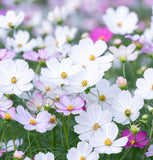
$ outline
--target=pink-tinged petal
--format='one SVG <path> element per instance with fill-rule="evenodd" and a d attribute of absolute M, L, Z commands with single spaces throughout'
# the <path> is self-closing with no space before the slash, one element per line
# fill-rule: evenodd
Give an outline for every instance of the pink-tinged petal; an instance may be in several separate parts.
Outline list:
<path fill-rule="evenodd" d="M 42 60 L 46 60 L 48 56 L 47 57 L 47 53 L 46 50 L 42 49 L 40 50 L 38 50 L 38 54 L 40 59 Z"/>
<path fill-rule="evenodd" d="M 139 143 L 145 140 L 146 139 L 147 133 L 146 131 L 140 131 L 142 132 L 138 132 L 136 135 L 136 143 Z"/>
<path fill-rule="evenodd" d="M 62 95 L 60 98 L 60 103 L 65 104 L 63 105 L 67 106 L 71 105 L 71 102 L 68 96 L 66 95 Z"/>
<path fill-rule="evenodd" d="M 39 133 L 43 133 L 47 131 L 47 125 L 49 124 L 45 123 L 47 124 L 40 124 L 36 125 L 36 131 L 41 132 Z"/>
<path fill-rule="evenodd" d="M 67 105 L 66 107 L 65 105 L 58 102 L 53 103 L 55 104 L 58 109 L 67 109 Z"/>
<path fill-rule="evenodd" d="M 39 57 L 37 53 L 33 51 L 31 52 L 27 52 L 23 54 L 23 58 L 31 61 L 38 61 L 38 57 Z"/>
<path fill-rule="evenodd" d="M 36 122 L 41 123 L 45 123 L 49 121 L 51 117 L 51 114 L 46 111 L 43 111 L 39 113 L 36 118 Z"/>
<path fill-rule="evenodd" d="M 7 54 L 2 58 L 5 59 L 13 59 L 16 55 L 17 54 L 13 51 L 8 51 Z"/>
<path fill-rule="evenodd" d="M 84 106 L 84 101 L 82 97 L 78 96 L 79 97 L 75 97 L 72 101 L 72 105 L 75 109 L 80 108 Z"/>
<path fill-rule="evenodd" d="M 31 131 L 36 129 L 36 125 L 28 124 L 29 125 L 25 125 L 24 127 L 26 130 L 30 130 Z"/>
<path fill-rule="evenodd" d="M 0 59 L 4 59 L 3 58 L 6 54 L 7 53 L 7 49 L 0 49 Z"/>

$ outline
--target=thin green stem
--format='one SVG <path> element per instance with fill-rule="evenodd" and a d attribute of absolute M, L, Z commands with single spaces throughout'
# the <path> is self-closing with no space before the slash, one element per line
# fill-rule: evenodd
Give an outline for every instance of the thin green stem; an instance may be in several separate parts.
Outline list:
<path fill-rule="evenodd" d="M 14 147 L 14 153 L 16 151 L 15 138 L 14 137 L 13 126 L 11 126 L 12 134 L 13 143 Z"/>
<path fill-rule="evenodd" d="M 124 160 L 125 157 L 131 149 L 133 147 L 130 147 L 120 159 L 120 160 Z"/>
<path fill-rule="evenodd" d="M 125 69 L 125 63 L 122 63 L 123 70 L 123 74 L 124 78 L 126 78 Z"/>
<path fill-rule="evenodd" d="M 28 140 L 30 153 L 30 157 L 32 157 L 31 145 L 30 138 L 30 131 L 28 131 Z"/>
<path fill-rule="evenodd" d="M 149 140 L 151 140 L 153 129 L 153 121 L 152 119 L 152 123 L 150 131 Z M 144 160 L 146 151 L 148 147 L 149 143 L 148 143 L 145 148 L 144 150 L 144 154 L 143 155 L 142 160 Z"/>
<path fill-rule="evenodd" d="M 4 137 L 7 124 L 7 122 L 5 122 L 3 131 L 2 136 L 0 142 L 0 147 L 1 149 L 2 142 Z"/>
<path fill-rule="evenodd" d="M 134 147 L 133 150 L 132 155 L 132 159 L 130 160 L 135 160 L 136 156 L 135 158 L 136 154 L 136 149 L 138 149 Z"/>
<path fill-rule="evenodd" d="M 35 73 L 39 73 L 39 72 L 41 65 L 39 62 L 35 70 Z"/>

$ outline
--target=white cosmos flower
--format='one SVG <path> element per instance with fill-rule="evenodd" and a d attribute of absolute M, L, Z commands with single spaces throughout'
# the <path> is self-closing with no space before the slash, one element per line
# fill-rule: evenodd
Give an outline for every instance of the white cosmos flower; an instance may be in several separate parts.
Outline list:
<path fill-rule="evenodd" d="M 77 145 L 77 148 L 74 147 L 69 150 L 68 149 L 67 158 L 69 160 L 98 160 L 99 158 L 99 157 L 98 153 L 97 153 L 93 151 L 92 152 L 92 148 L 91 145 L 84 141 L 81 141 L 83 142 L 79 142 Z"/>
<path fill-rule="evenodd" d="M 101 104 L 102 108 L 102 109 L 106 110 L 111 109 L 110 106 L 111 108 L 111 103 L 114 98 L 116 98 L 121 90 L 119 88 L 116 84 L 112 85 L 111 86 L 109 81 L 105 79 L 101 79 L 96 85 L 96 88 L 92 88 L 91 91 L 94 94 L 91 94 L 90 99 L 92 96 L 92 101 L 93 101 L 98 104 L 98 103 Z"/>
<path fill-rule="evenodd" d="M 137 90 L 136 88 L 135 95 L 139 95 L 141 97 L 145 99 L 153 99 L 153 68 L 150 68 L 146 70 L 143 75 L 145 77 L 143 78 L 138 78 L 136 82 Z"/>
<path fill-rule="evenodd" d="M 106 10 L 106 14 L 102 17 L 104 21 L 104 22 L 111 32 L 115 34 L 119 34 L 123 35 L 126 34 L 131 33 L 137 28 L 138 18 L 137 14 L 134 12 L 129 12 L 129 8 L 125 6 L 119 6 L 116 10 L 116 12 L 113 8 L 109 8 Z"/>
<path fill-rule="evenodd" d="M 14 61 L 9 59 L 10 60 L 1 61 L 0 64 L 0 89 L 2 93 L 10 94 L 14 94 L 18 95 L 22 94 L 22 92 L 31 90 L 33 87 L 33 85 L 29 82 L 33 80 L 34 75 L 34 71 L 31 69 L 29 69 L 28 63 L 23 60 L 18 60 Z"/>
<path fill-rule="evenodd" d="M 63 5 L 63 7 L 59 8 L 61 7 L 55 7 L 52 12 L 51 10 L 48 14 L 48 15 L 47 19 L 52 22 L 54 22 L 58 24 L 61 24 L 66 18 L 68 14 L 66 9 Z"/>
<path fill-rule="evenodd" d="M 107 44 L 104 41 L 100 40 L 96 41 L 96 43 L 92 43 L 94 42 L 89 38 L 86 38 L 79 41 L 79 45 L 74 45 L 72 48 L 70 56 L 74 64 L 78 64 L 82 66 L 82 67 L 86 67 L 91 63 L 97 63 L 99 68 L 103 68 L 104 71 L 106 71 L 111 67 L 111 63 L 109 63 L 113 60 L 113 56 L 110 54 L 104 56 L 105 55 L 103 55 L 107 48 Z M 101 56 L 102 54 L 103 56 Z"/>
<path fill-rule="evenodd" d="M 125 146 L 128 140 L 128 138 L 127 137 L 123 137 L 116 140 L 115 140 L 118 134 L 118 128 L 116 124 L 114 123 L 110 123 L 112 124 L 107 124 L 106 126 L 106 130 L 100 131 L 97 132 L 94 137 L 93 137 L 89 140 L 89 144 L 91 144 L 94 148 L 94 150 L 98 153 L 114 154 L 118 153 L 122 151 L 123 146 Z"/>
<path fill-rule="evenodd" d="M 69 80 L 68 82 L 69 77 L 75 74 L 80 71 L 81 67 L 77 65 L 72 65 L 72 62 L 70 58 L 63 59 L 60 63 L 56 58 L 52 58 L 52 59 L 46 62 L 47 68 L 42 68 L 41 71 L 41 76 L 42 74 L 41 80 L 44 81 L 52 83 L 59 85 L 64 84 L 69 84 Z"/>
<path fill-rule="evenodd" d="M 8 29 L 12 27 L 16 27 L 15 28 L 21 24 L 23 22 L 25 15 L 23 12 L 19 12 L 19 13 L 17 16 L 14 11 L 10 10 L 8 12 L 7 10 L 6 16 L 0 15 L 0 28 L 3 28 Z"/>
<path fill-rule="evenodd" d="M 41 152 L 37 153 L 39 154 L 36 154 L 34 159 L 37 160 L 54 160 L 54 155 L 50 152 L 48 152 L 45 154 Z"/>
<path fill-rule="evenodd" d="M 138 96 L 131 97 L 131 95 L 129 91 L 121 91 L 119 94 L 118 98 L 114 99 L 111 104 L 113 108 L 113 111 L 112 112 L 114 117 L 114 121 L 116 121 L 118 123 L 124 124 L 122 125 L 128 124 L 131 122 L 129 121 L 134 121 L 138 118 L 140 113 L 139 114 L 139 110 L 143 107 L 144 101 L 143 103 L 143 99 Z"/>
<path fill-rule="evenodd" d="M 79 93 L 85 90 L 89 87 L 91 87 L 100 81 L 100 80 L 104 74 L 104 71 L 99 69 L 97 65 L 95 64 L 90 64 L 92 65 L 88 65 L 88 67 L 84 68 L 82 68 L 82 70 L 76 74 L 70 77 L 69 80 L 69 86 L 66 87 L 67 90 L 72 93 L 76 93 L 80 92 Z"/>
<path fill-rule="evenodd" d="M 68 42 L 71 42 L 74 38 L 76 34 L 77 30 L 76 28 L 70 28 L 67 26 L 62 26 L 64 27 L 60 26 L 57 26 L 55 30 L 55 36 L 56 42 L 56 46 L 59 47 Z"/>
<path fill-rule="evenodd" d="M 130 44 L 130 45 L 126 47 L 127 46 L 122 45 L 118 48 L 114 47 L 109 47 L 109 50 L 113 53 L 115 58 L 117 58 L 123 63 L 127 61 L 134 61 L 137 57 L 139 52 L 138 51 L 134 51 L 136 47 L 136 45 L 134 44 Z"/>
<path fill-rule="evenodd" d="M 9 38 L 8 36 L 7 41 L 7 47 L 8 49 L 12 49 L 12 47 L 14 51 L 18 53 L 22 51 L 24 52 L 27 51 L 31 51 L 32 49 L 33 48 L 34 48 L 36 44 L 35 45 L 35 40 L 33 39 L 29 41 L 30 37 L 30 35 L 28 31 L 24 31 L 20 30 L 18 32 L 14 34 L 14 38 Z"/>
<path fill-rule="evenodd" d="M 88 140 L 93 136 L 94 136 L 97 131 L 100 130 L 104 130 L 106 125 L 106 124 L 110 123 L 112 119 L 112 115 L 111 112 L 107 111 L 102 111 L 101 107 L 98 105 L 92 105 L 87 109 L 86 113 L 85 111 L 81 112 L 79 116 L 75 117 L 75 120 L 78 124 L 74 126 L 74 131 L 79 134 L 80 134 L 79 137 L 81 140 Z"/>

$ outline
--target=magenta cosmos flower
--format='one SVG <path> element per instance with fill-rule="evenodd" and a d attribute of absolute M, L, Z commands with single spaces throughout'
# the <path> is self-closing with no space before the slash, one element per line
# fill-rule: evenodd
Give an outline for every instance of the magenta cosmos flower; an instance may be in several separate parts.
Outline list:
<path fill-rule="evenodd" d="M 32 61 L 43 61 L 50 60 L 51 56 L 49 56 L 46 50 L 42 49 L 38 50 L 38 53 L 34 51 L 24 53 L 23 56 L 24 59 Z"/>
<path fill-rule="evenodd" d="M 94 29 L 93 29 L 90 34 L 90 38 L 94 41 L 92 42 L 95 42 L 100 39 L 106 42 L 107 42 L 112 38 L 113 34 L 109 31 L 107 27 L 101 28 L 103 27 L 98 27 Z"/>
<path fill-rule="evenodd" d="M 55 102 L 54 104 L 55 104 L 57 108 L 56 111 L 59 112 L 63 112 L 65 116 L 66 115 L 69 115 L 70 113 L 75 114 L 81 113 L 81 112 L 83 109 L 85 104 L 83 98 L 79 96 L 74 98 L 75 99 L 71 100 L 70 99 L 67 95 L 63 95 L 59 98 L 59 102 Z"/>
<path fill-rule="evenodd" d="M 146 131 L 141 131 L 136 134 L 137 135 L 132 134 L 129 130 L 125 129 L 122 134 L 121 137 L 127 136 L 128 137 L 128 141 L 127 144 L 123 147 L 125 148 L 129 148 L 133 146 L 136 147 L 142 148 L 149 143 L 149 139 L 147 137 L 146 139 L 147 133 Z"/>
<path fill-rule="evenodd" d="M 0 49 L 0 61 L 7 59 L 13 59 L 16 55 L 14 51 L 7 51 L 7 49 Z"/>
<path fill-rule="evenodd" d="M 17 108 L 17 113 L 15 117 L 15 120 L 24 125 L 24 128 L 27 130 L 35 130 L 41 133 L 43 133 L 47 131 L 47 125 L 51 118 L 50 112 L 49 114 L 47 111 L 45 111 L 39 112 L 36 117 L 34 117 L 26 110 L 21 106 L 19 105 Z"/>

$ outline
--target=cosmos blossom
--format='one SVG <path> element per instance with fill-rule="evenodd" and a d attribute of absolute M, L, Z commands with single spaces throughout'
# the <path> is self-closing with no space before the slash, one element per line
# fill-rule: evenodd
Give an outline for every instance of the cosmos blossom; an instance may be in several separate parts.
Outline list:
<path fill-rule="evenodd" d="M 122 134 L 121 137 L 123 137 L 127 136 L 128 137 L 128 141 L 124 147 L 125 148 L 129 148 L 133 146 L 136 147 L 142 148 L 149 143 L 149 139 L 145 137 L 147 137 L 147 132 L 145 131 L 141 131 L 136 134 L 137 135 L 132 134 L 129 130 L 125 129 Z"/>

